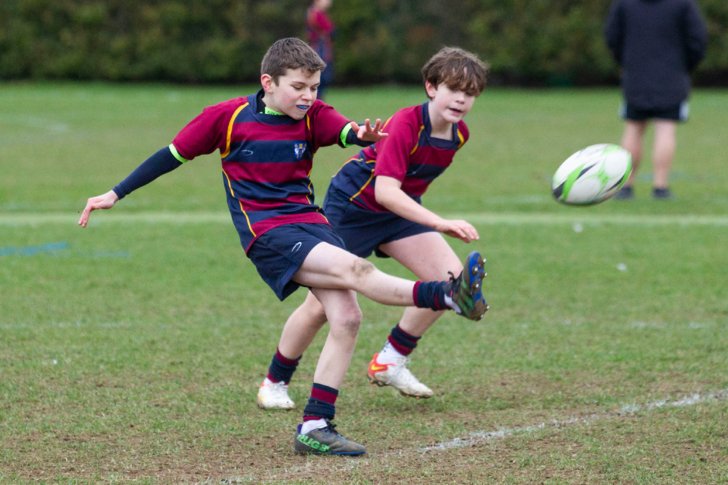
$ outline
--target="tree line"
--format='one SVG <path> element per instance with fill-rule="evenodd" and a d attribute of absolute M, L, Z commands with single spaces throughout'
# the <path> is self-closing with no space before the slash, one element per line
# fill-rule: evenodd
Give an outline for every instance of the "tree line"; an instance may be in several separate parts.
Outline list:
<path fill-rule="evenodd" d="M 5 0 L 0 3 L 0 80 L 55 79 L 126 81 L 165 81 L 187 83 L 244 83 L 257 81 L 261 57 L 274 39 L 290 36 L 305 37 L 305 0 Z M 602 30 L 611 0 L 459 0 L 453 3 L 436 0 L 336 0 L 330 13 L 335 23 L 336 80 L 338 84 L 411 83 L 420 82 L 419 69 L 426 59 L 443 45 L 456 45 L 478 53 L 491 66 L 491 83 L 514 85 L 592 85 L 617 82 L 618 71 L 604 44 Z M 708 55 L 695 74 L 696 83 L 718 85 L 728 80 L 728 3 L 724 0 L 699 0 L 709 31 Z"/>

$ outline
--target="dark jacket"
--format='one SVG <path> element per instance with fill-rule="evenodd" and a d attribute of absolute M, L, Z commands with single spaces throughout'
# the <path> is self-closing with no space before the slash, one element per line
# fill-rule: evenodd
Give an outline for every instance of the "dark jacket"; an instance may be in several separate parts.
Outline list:
<path fill-rule="evenodd" d="M 707 33 L 705 24 L 695 0 L 613 0 L 605 27 L 606 42 L 615 59 L 622 68 L 622 86 L 626 102 L 639 109 L 657 109 L 675 106 L 688 98 L 690 87 L 690 73 L 704 57 L 707 43 Z"/>

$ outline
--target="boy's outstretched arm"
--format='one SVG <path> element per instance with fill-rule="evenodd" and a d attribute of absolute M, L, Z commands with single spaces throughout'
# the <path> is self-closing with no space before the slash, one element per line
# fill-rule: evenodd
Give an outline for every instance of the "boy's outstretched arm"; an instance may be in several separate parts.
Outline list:
<path fill-rule="evenodd" d="M 87 226 L 91 211 L 99 209 L 111 209 L 116 203 L 116 202 L 133 191 L 149 183 L 158 177 L 181 166 L 182 162 L 175 156 L 176 150 L 172 145 L 161 149 L 142 163 L 127 177 L 110 191 L 106 193 L 93 197 L 89 198 L 85 207 L 79 219 L 78 224 L 83 227 Z"/>

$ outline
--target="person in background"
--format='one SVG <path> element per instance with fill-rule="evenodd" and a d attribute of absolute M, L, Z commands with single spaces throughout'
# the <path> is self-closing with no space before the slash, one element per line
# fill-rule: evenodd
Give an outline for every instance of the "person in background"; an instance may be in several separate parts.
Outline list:
<path fill-rule="evenodd" d="M 318 98 L 323 100 L 327 89 L 333 81 L 334 71 L 334 63 L 333 40 L 335 27 L 333 21 L 327 13 L 332 4 L 332 0 L 313 0 L 307 11 L 306 22 L 308 41 L 311 46 L 318 54 L 326 64 L 326 67 L 321 74 L 321 83 L 318 90 Z"/>
<path fill-rule="evenodd" d="M 655 199 L 671 199 L 672 195 L 669 186 L 669 179 L 676 148 L 676 123 L 688 121 L 688 98 L 691 85 L 690 74 L 704 57 L 707 43 L 707 29 L 695 0 L 614 0 L 610 8 L 604 31 L 607 45 L 621 69 L 621 81 L 624 100 L 621 112 L 625 125 L 621 143 L 632 155 L 633 169 L 631 176 L 616 198 L 621 199 L 632 199 L 634 195 L 634 178 L 641 161 L 644 135 L 649 121 L 654 123 L 654 140 L 652 153 L 653 171 L 653 183 L 652 194 Z"/>

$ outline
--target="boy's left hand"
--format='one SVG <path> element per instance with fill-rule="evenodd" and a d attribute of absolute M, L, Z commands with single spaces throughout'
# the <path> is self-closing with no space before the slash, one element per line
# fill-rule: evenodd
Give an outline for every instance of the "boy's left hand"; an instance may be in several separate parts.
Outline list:
<path fill-rule="evenodd" d="M 458 239 L 466 243 L 473 241 L 479 240 L 479 235 L 477 229 L 468 222 L 464 220 L 453 220 L 443 219 L 436 224 L 435 228 L 437 231 Z"/>
<path fill-rule="evenodd" d="M 92 211 L 102 209 L 111 209 L 119 199 L 118 195 L 112 190 L 111 190 L 106 193 L 88 199 L 85 207 L 83 210 L 78 222 L 81 227 L 87 227 L 90 215 Z"/>
<path fill-rule="evenodd" d="M 371 124 L 370 119 L 365 119 L 364 125 L 360 125 L 354 121 L 351 122 L 352 129 L 357 133 L 357 137 L 362 141 L 375 142 L 389 135 L 385 132 L 381 131 L 383 124 L 381 119 L 376 119 L 373 127 Z"/>

